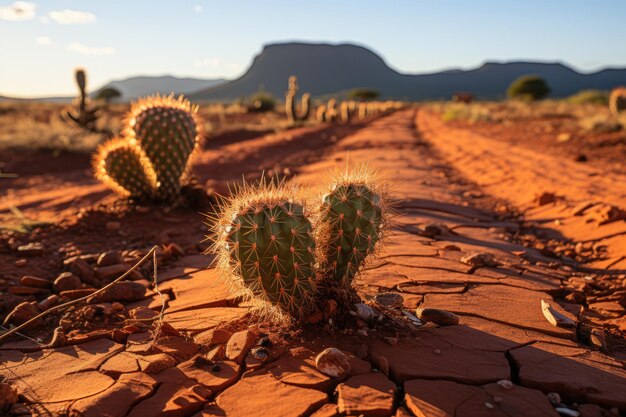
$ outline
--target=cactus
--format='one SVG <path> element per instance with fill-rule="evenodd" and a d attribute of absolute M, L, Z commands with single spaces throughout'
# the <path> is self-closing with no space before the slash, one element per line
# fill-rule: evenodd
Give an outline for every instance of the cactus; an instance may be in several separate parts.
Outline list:
<path fill-rule="evenodd" d="M 342 122 L 347 123 L 351 122 L 350 121 L 350 109 L 349 104 L 347 101 L 343 101 L 340 105 L 340 114 Z"/>
<path fill-rule="evenodd" d="M 126 130 L 126 135 L 136 138 L 139 145 L 153 165 L 157 178 L 157 187 L 155 195 L 158 199 L 169 200 L 180 194 L 181 178 L 188 167 L 190 157 L 199 142 L 199 135 L 196 118 L 197 106 L 192 106 L 190 102 L 181 96 L 177 100 L 172 95 L 166 96 L 157 95 L 140 100 L 132 105 Z"/>
<path fill-rule="evenodd" d="M 316 120 L 320 123 L 322 123 L 326 121 L 326 107 L 325 105 L 321 105 L 317 107 L 316 114 Z"/>
<path fill-rule="evenodd" d="M 75 70 L 75 80 L 79 90 L 79 97 L 77 98 L 74 111 L 67 110 L 62 114 L 62 118 L 68 122 L 71 122 L 83 129 L 93 133 L 104 133 L 110 136 L 111 132 L 107 130 L 99 129 L 97 126 L 97 122 L 99 118 L 101 108 L 98 106 L 90 106 L 86 88 L 87 81 L 85 71 L 79 68 Z"/>
<path fill-rule="evenodd" d="M 301 112 L 299 115 L 296 109 L 295 98 L 298 91 L 297 77 L 292 75 L 289 79 L 289 87 L 285 97 L 285 106 L 287 117 L 291 122 L 302 121 L 308 119 L 310 106 L 310 93 L 304 93 L 301 100 Z"/>
<path fill-rule="evenodd" d="M 109 141 L 99 147 L 93 162 L 96 178 L 101 181 L 120 194 L 138 200 L 146 200 L 152 198 L 156 188 L 156 174 L 148 158 L 135 141 L 128 141 L 122 138 L 117 138 Z"/>
<path fill-rule="evenodd" d="M 612 90 L 609 99 L 609 106 L 610 110 L 614 117 L 618 119 L 623 119 L 626 121 L 625 114 L 626 116 L 626 87 L 619 87 Z"/>
<path fill-rule="evenodd" d="M 330 98 L 326 106 L 325 120 L 331 122 L 332 122 L 336 121 L 338 114 L 337 107 L 336 109 L 337 100 L 333 98 Z"/>
<path fill-rule="evenodd" d="M 326 275 L 330 276 L 340 286 L 349 286 L 364 263 L 367 256 L 373 254 L 376 245 L 380 240 L 388 222 L 388 199 L 386 190 L 382 188 L 374 173 L 364 165 L 352 171 L 336 175 L 328 192 L 323 196 L 317 225 L 318 239 L 326 239 L 325 248 L 325 262 L 323 266 Z"/>
<path fill-rule="evenodd" d="M 312 227 L 303 204 L 299 203 L 295 197 L 295 188 L 282 182 L 266 182 L 262 180 L 257 187 L 245 185 L 222 205 L 222 213 L 217 219 L 214 229 L 215 235 L 215 244 L 213 249 L 217 254 L 219 267 L 224 271 L 234 286 L 242 290 L 250 299 L 262 301 L 261 306 L 277 306 L 294 317 L 302 317 L 312 309 L 316 290 L 316 247 L 312 232 Z"/>
<path fill-rule="evenodd" d="M 173 95 L 167 96 L 156 95 L 142 99 L 132 105 L 124 132 L 124 137 L 109 141 L 98 149 L 94 158 L 94 169 L 96 177 L 121 195 L 137 200 L 152 200 L 173 202 L 180 196 L 181 186 L 189 174 L 189 160 L 200 139 L 196 117 L 197 107 L 193 106 L 181 96 L 176 100 Z"/>

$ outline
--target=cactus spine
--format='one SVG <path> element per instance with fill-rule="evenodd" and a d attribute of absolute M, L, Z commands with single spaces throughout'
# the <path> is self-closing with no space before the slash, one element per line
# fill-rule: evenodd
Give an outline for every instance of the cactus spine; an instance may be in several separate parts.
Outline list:
<path fill-rule="evenodd" d="M 93 161 L 96 177 L 124 196 L 139 200 L 154 199 L 160 201 L 173 202 L 180 196 L 181 184 L 189 172 L 190 158 L 200 139 L 196 117 L 197 107 L 192 105 L 181 96 L 176 100 L 173 95 L 167 96 L 156 95 L 142 99 L 132 105 L 124 132 L 124 138 L 111 140 L 98 149 Z M 125 160 L 129 165 L 129 169 L 122 172 L 117 160 Z"/>
<path fill-rule="evenodd" d="M 301 99 L 301 114 L 297 113 L 295 96 L 296 97 L 298 90 L 297 76 L 291 76 L 289 79 L 289 87 L 285 97 L 285 105 L 287 117 L 292 122 L 308 120 L 310 105 L 310 93 L 304 93 Z"/>
<path fill-rule="evenodd" d="M 324 234 L 327 240 L 325 262 L 326 274 L 330 275 L 334 281 L 343 286 L 349 286 L 358 272 L 363 265 L 366 257 L 374 252 L 375 246 L 380 240 L 388 222 L 387 213 L 388 200 L 386 191 L 380 187 L 380 183 L 366 166 L 362 166 L 350 173 L 338 174 L 333 181 L 329 191 L 323 196 L 322 201 L 319 224 L 325 226 L 319 228 L 320 233 Z"/>
<path fill-rule="evenodd" d="M 218 264 L 230 279 L 236 288 L 242 289 L 250 298 L 263 301 L 265 305 L 273 305 L 296 317 L 302 317 L 311 310 L 316 292 L 316 270 L 315 243 L 313 237 L 311 224 L 306 215 L 305 207 L 295 199 L 295 189 L 282 182 L 278 183 L 262 181 L 258 187 L 243 186 L 226 202 L 215 226 L 216 238 L 214 250 L 218 255 Z"/>

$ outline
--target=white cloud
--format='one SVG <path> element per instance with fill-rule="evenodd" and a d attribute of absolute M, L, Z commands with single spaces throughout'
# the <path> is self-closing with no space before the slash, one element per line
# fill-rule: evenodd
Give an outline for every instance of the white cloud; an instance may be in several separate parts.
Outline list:
<path fill-rule="evenodd" d="M 36 38 L 36 42 L 37 44 L 46 46 L 48 45 L 52 45 L 53 43 L 52 39 L 46 36 L 40 36 Z"/>
<path fill-rule="evenodd" d="M 59 11 L 52 11 L 49 13 L 49 17 L 56 22 L 60 24 L 68 25 L 75 24 L 83 24 L 94 23 L 96 20 L 96 16 L 90 12 L 78 11 L 74 10 L 64 9 Z"/>
<path fill-rule="evenodd" d="M 29 20 L 34 18 L 36 13 L 36 6 L 34 3 L 21 1 L 17 1 L 12 4 L 8 6 L 0 7 L 0 20 L 15 21 L 20 21 Z"/>
<path fill-rule="evenodd" d="M 104 47 L 98 48 L 94 47 L 90 47 L 79 42 L 72 42 L 66 47 L 69 51 L 78 53 L 84 55 L 112 55 L 116 53 L 116 49 L 113 47 Z"/>
<path fill-rule="evenodd" d="M 222 63 L 221 59 L 217 58 L 203 58 L 205 59 L 196 60 L 194 63 L 195 66 L 199 68 L 213 67 L 214 68 L 219 67 L 223 64 Z"/>
<path fill-rule="evenodd" d="M 49 22 L 49 18 L 44 16 L 40 16 L 39 19 L 39 21 L 43 24 L 48 24 Z"/>
<path fill-rule="evenodd" d="M 202 13 L 204 9 L 202 5 L 198 4 L 197 4 L 193 6 L 193 11 L 196 13 Z"/>

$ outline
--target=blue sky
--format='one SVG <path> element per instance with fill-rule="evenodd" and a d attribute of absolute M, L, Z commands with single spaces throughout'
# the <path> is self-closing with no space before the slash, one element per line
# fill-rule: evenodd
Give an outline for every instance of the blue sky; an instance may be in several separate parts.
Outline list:
<path fill-rule="evenodd" d="M 540 0 L 523 1 L 489 0 L 462 1 L 458 0 L 317 0 L 311 1 L 281 0 L 237 1 L 186 0 L 58 0 L 19 2 L 0 0 L 0 94 L 15 96 L 41 96 L 75 94 L 71 71 L 81 65 L 88 70 L 90 86 L 94 89 L 108 81 L 134 75 L 158 75 L 167 74 L 208 78 L 233 78 L 243 73 L 264 44 L 292 40 L 339 43 L 350 42 L 367 46 L 382 56 L 391 67 L 402 72 L 419 73 L 451 68 L 472 68 L 487 60 L 520 60 L 562 61 L 581 71 L 588 72 L 607 66 L 626 67 L 626 32 L 622 26 L 626 13 L 626 1 Z"/>

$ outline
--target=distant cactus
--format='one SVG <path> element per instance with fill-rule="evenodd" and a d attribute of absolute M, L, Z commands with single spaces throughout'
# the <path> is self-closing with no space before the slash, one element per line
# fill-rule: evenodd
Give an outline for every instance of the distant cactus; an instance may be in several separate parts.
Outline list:
<path fill-rule="evenodd" d="M 326 107 L 325 105 L 321 105 L 317 107 L 316 114 L 316 118 L 317 122 L 322 123 L 326 121 Z"/>
<path fill-rule="evenodd" d="M 340 113 L 341 121 L 345 123 L 349 123 L 350 121 L 350 107 L 349 102 L 345 101 L 343 101 L 340 105 Z"/>
<path fill-rule="evenodd" d="M 293 316 L 301 317 L 311 310 L 316 292 L 316 274 L 315 243 L 313 239 L 312 227 L 303 204 L 297 201 L 294 188 L 282 182 L 263 182 L 257 187 L 244 186 L 223 206 L 223 211 L 216 224 L 216 241 L 215 250 L 218 255 L 219 265 L 235 287 L 240 289 L 253 300 L 259 300 L 278 307 Z"/>
<path fill-rule="evenodd" d="M 626 87 L 619 87 L 612 90 L 609 100 L 609 107 L 611 112 L 616 118 L 624 120 L 626 119 Z"/>
<path fill-rule="evenodd" d="M 180 196 L 182 182 L 188 173 L 190 158 L 200 139 L 196 117 L 197 107 L 191 105 L 189 101 L 181 97 L 155 95 L 140 100 L 132 105 L 128 118 L 123 138 L 111 140 L 99 148 L 94 159 L 94 166 L 96 177 L 124 196 L 139 200 L 153 199 L 158 201 L 173 202 Z"/>
<path fill-rule="evenodd" d="M 372 171 L 363 166 L 351 172 L 337 174 L 322 201 L 319 223 L 327 225 L 319 230 L 327 238 L 325 262 L 326 273 L 332 276 L 334 281 L 344 286 L 350 285 L 355 276 L 363 265 L 365 258 L 374 252 L 375 245 L 380 240 L 388 222 L 388 202 L 387 191 L 381 187 L 381 183 Z"/>
<path fill-rule="evenodd" d="M 108 130 L 99 129 L 97 126 L 97 122 L 100 116 L 101 107 L 90 105 L 86 87 L 87 82 L 85 70 L 80 68 L 75 70 L 75 78 L 79 91 L 79 96 L 76 101 L 75 109 L 71 110 L 66 110 L 62 116 L 66 121 L 74 123 L 83 129 L 93 133 L 102 133 L 111 134 Z"/>
<path fill-rule="evenodd" d="M 302 98 L 300 115 L 297 112 L 295 100 L 298 90 L 297 77 L 292 75 L 289 79 L 289 87 L 285 97 L 285 106 L 287 117 L 291 122 L 302 121 L 308 119 L 310 106 L 310 93 L 304 93 Z"/>
<path fill-rule="evenodd" d="M 257 186 L 244 185 L 225 201 L 215 221 L 212 252 L 217 253 L 218 265 L 231 283 L 252 301 L 258 301 L 260 307 L 277 307 L 283 312 L 300 319 L 317 309 L 332 294 L 342 294 L 337 301 L 344 304 L 350 297 L 344 294 L 353 293 L 351 283 L 363 265 L 367 256 L 372 255 L 388 223 L 388 202 L 387 195 L 380 182 L 370 170 L 362 167 L 351 173 L 336 175 L 316 215 L 310 218 L 306 205 L 296 198 L 296 188 L 282 182 L 262 182 Z"/>
<path fill-rule="evenodd" d="M 332 122 L 336 121 L 338 116 L 337 105 L 337 100 L 334 98 L 330 98 L 326 106 L 325 121 Z"/>

